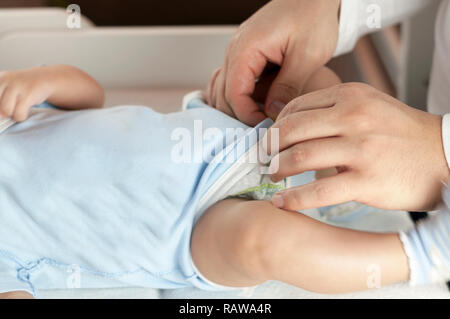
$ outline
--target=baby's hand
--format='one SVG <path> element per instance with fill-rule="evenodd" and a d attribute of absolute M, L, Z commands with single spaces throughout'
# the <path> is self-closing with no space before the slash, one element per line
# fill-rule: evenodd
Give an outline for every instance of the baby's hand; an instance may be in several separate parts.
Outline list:
<path fill-rule="evenodd" d="M 29 111 L 32 106 L 43 103 L 52 93 L 52 87 L 50 79 L 43 67 L 24 70 L 0 72 L 0 118 L 6 118 L 10 117 L 19 122 L 26 120 L 29 115 Z"/>

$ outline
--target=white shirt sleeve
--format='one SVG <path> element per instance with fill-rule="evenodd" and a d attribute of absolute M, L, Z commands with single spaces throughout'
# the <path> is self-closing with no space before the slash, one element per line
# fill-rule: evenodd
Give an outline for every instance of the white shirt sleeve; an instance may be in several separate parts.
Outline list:
<path fill-rule="evenodd" d="M 434 283 L 444 283 L 450 279 L 450 189 L 444 188 L 442 196 L 445 204 L 445 207 L 435 215 L 430 217 L 426 220 L 422 221 L 417 225 L 406 233 L 400 232 L 400 237 L 403 247 L 408 259 L 410 274 L 409 283 L 413 286 Z"/>
<path fill-rule="evenodd" d="M 339 29 L 339 34 L 337 47 L 334 56 L 337 56 L 351 51 L 360 37 L 371 32 L 380 30 L 372 25 L 374 24 L 368 22 L 372 21 L 373 15 L 379 13 L 381 28 L 397 23 L 403 20 L 435 0 L 341 0 L 340 22 Z"/>

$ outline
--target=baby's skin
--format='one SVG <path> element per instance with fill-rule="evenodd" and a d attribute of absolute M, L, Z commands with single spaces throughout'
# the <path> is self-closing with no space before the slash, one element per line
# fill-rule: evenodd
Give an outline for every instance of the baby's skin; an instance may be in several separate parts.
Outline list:
<path fill-rule="evenodd" d="M 102 108 L 104 103 L 104 91 L 97 81 L 84 72 L 74 67 L 65 65 L 54 65 L 22 70 L 0 72 L 0 118 L 12 117 L 16 122 L 21 122 L 27 119 L 29 115 L 29 111 L 32 106 L 40 104 L 46 101 L 63 109 L 72 110 L 78 110 L 92 108 Z"/>
<path fill-rule="evenodd" d="M 312 291 L 326 293 L 337 293 L 368 289 L 368 268 L 375 266 L 379 269 L 381 286 L 408 280 L 409 274 L 408 261 L 397 234 L 381 234 L 349 230 L 328 225 L 315 220 L 301 213 L 288 211 L 277 208 L 269 201 L 248 201 L 237 199 L 228 199 L 211 206 L 200 219 L 194 229 L 191 244 L 191 251 L 194 262 L 201 273 L 212 282 L 231 287 L 244 287 L 253 286 L 269 280 L 277 280 Z M 55 65 L 24 70 L 0 72 L 0 117 L 11 117 L 20 123 L 28 118 L 30 108 L 45 101 L 67 110 L 75 110 L 104 107 L 104 92 L 101 86 L 91 77 L 77 68 L 63 65 Z M 304 94 L 340 83 L 336 75 L 330 69 L 324 68 L 315 73 L 305 86 Z M 0 298 L 32 298 L 27 292 L 16 291 L 4 294 L 0 294 Z M 332 168 L 317 174 L 321 178 L 338 173 Z"/>

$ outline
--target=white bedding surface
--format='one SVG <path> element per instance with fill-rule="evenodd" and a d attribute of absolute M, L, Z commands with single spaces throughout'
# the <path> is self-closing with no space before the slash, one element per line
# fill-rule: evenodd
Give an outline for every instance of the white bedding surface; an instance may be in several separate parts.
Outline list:
<path fill-rule="evenodd" d="M 311 293 L 289 285 L 274 281 L 265 283 L 254 290 L 252 295 L 240 296 L 233 293 L 214 293 L 193 289 L 163 290 L 139 288 L 103 289 L 53 290 L 39 292 L 40 298 L 73 298 L 77 299 L 106 298 L 136 298 L 140 299 L 179 298 L 280 298 L 307 299 L 332 298 L 450 298 L 450 293 L 445 285 L 433 285 L 411 288 L 406 283 L 357 293 L 333 295 L 326 295 Z M 112 89 L 106 90 L 106 106 L 129 104 L 140 105 L 148 105 L 161 112 L 173 112 L 181 109 L 181 102 L 184 95 L 193 90 L 184 88 L 174 89 L 165 88 L 155 89 Z M 361 218 L 340 226 L 363 230 L 388 232 L 408 229 L 413 224 L 406 212 L 374 210 Z M 293 184 L 300 184 L 312 176 L 304 176 L 297 179 Z M 313 217 L 318 216 L 318 211 L 310 210 L 307 214 Z"/>

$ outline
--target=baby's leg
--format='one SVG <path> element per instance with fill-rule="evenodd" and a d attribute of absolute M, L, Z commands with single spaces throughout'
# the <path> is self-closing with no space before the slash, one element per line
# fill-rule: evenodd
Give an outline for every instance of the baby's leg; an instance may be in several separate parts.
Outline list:
<path fill-rule="evenodd" d="M 279 280 L 312 291 L 327 293 L 346 292 L 371 288 L 370 283 L 385 285 L 408 280 L 408 262 L 397 234 L 381 234 L 362 232 L 339 228 L 324 224 L 297 212 L 290 212 L 275 208 L 269 201 L 246 201 L 235 199 L 229 199 L 218 203 L 209 209 L 201 218 L 195 228 L 191 244 L 191 250 L 194 263 L 202 274 L 211 281 L 225 286 L 238 287 L 252 286 L 270 280 Z"/>

